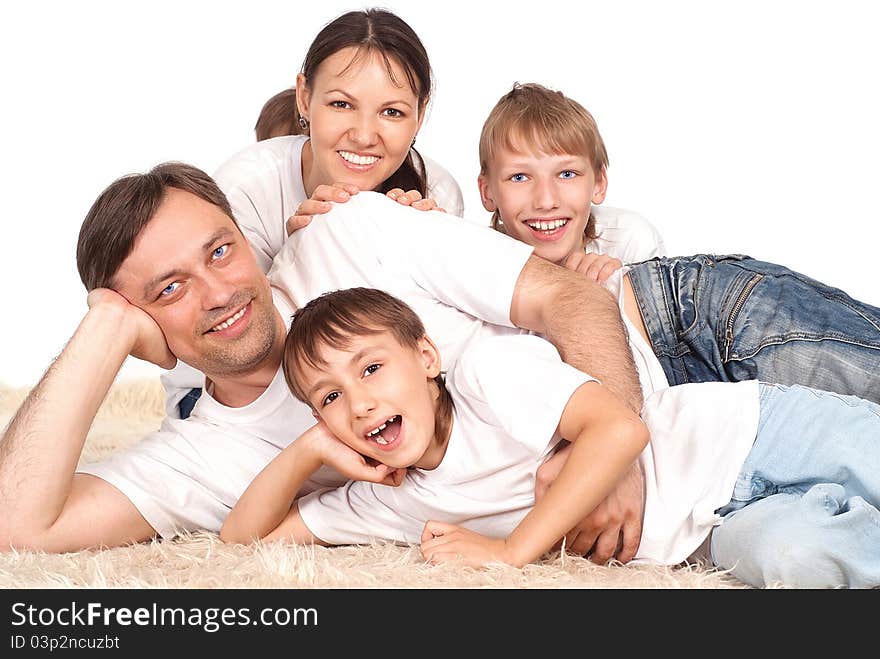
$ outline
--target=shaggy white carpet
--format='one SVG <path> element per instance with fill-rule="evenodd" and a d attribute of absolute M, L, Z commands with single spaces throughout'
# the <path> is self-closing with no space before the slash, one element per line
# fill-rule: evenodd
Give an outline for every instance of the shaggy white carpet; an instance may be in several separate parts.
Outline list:
<path fill-rule="evenodd" d="M 521 570 L 500 565 L 478 571 L 458 565 L 429 566 L 422 561 L 417 547 L 402 547 L 387 543 L 353 547 L 300 547 L 279 543 L 249 546 L 222 544 L 216 534 L 202 532 L 167 541 L 156 541 L 135 546 L 52 555 L 35 552 L 0 553 L 0 588 L 615 588 L 652 588 L 675 589 L 744 588 L 741 582 L 699 563 L 674 568 L 639 566 L 598 566 L 582 558 L 557 552 Z M 157 427 L 163 414 L 163 391 L 157 379 L 118 383 L 113 387 L 91 429 L 84 452 L 83 460 L 92 460 L 137 440 L 141 435 Z M 0 387 L 0 428 L 9 422 L 28 390 Z"/>

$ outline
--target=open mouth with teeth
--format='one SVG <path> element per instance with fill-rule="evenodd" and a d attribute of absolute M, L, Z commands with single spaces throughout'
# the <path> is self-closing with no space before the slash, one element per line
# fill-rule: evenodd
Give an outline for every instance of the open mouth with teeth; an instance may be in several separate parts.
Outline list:
<path fill-rule="evenodd" d="M 249 315 L 251 304 L 249 303 L 236 312 L 208 330 L 205 334 L 218 334 L 222 336 L 235 333 L 239 329 L 244 326 L 242 319 Z"/>
<path fill-rule="evenodd" d="M 400 437 L 402 426 L 402 418 L 399 414 L 391 417 L 376 427 L 365 434 L 365 438 L 369 441 L 374 443 L 384 450 L 390 450 Z"/>
<path fill-rule="evenodd" d="M 369 168 L 381 159 L 379 156 L 371 155 L 361 155 L 353 152 L 342 150 L 336 151 L 342 159 L 349 165 L 355 168 Z"/>
<path fill-rule="evenodd" d="M 565 228 L 570 220 L 567 218 L 558 218 L 560 219 L 538 220 L 527 220 L 524 222 L 531 230 L 534 235 L 540 239 L 545 240 L 553 240 L 559 237 L 565 232 Z"/>

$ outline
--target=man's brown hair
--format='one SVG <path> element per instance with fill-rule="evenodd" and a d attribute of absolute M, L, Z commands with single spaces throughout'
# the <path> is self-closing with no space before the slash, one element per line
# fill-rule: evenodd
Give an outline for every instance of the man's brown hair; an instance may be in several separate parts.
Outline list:
<path fill-rule="evenodd" d="M 178 162 L 167 162 L 156 166 L 147 173 L 127 175 L 116 180 L 101 193 L 89 210 L 80 229 L 76 255 L 80 277 L 87 290 L 106 287 L 112 288 L 115 275 L 132 250 L 137 238 L 155 214 L 163 201 L 168 188 L 174 188 L 191 193 L 205 201 L 218 207 L 235 222 L 230 205 L 225 195 L 209 175 L 194 166 Z"/>

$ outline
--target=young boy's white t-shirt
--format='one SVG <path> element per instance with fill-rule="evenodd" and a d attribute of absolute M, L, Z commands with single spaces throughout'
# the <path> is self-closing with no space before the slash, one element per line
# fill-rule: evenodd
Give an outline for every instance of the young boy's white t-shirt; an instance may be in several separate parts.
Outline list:
<path fill-rule="evenodd" d="M 470 225 L 439 211 L 432 212 L 433 221 L 413 221 L 413 211 L 377 193 L 365 192 L 295 234 L 279 255 L 277 272 L 273 271 L 275 305 L 287 324 L 294 309 L 326 291 L 357 286 L 383 288 L 414 307 L 451 361 L 470 341 L 490 334 L 515 332 L 509 317 L 515 285 L 531 253 L 530 247 L 479 226 Z M 217 532 L 230 509 L 252 479 L 272 457 L 315 423 L 309 409 L 290 394 L 280 369 L 267 391 L 245 408 L 227 408 L 204 392 L 187 420 L 166 417 L 161 429 L 126 450 L 78 470 L 103 478 L 126 495 L 155 530 L 167 538 L 183 530 L 205 529 Z M 453 257 L 435 259 L 437 250 Z M 491 261 L 482 257 L 488 252 L 496 255 Z M 196 386 L 205 385 L 201 374 Z"/>
<path fill-rule="evenodd" d="M 365 544 L 376 538 L 418 544 L 426 521 L 433 520 L 457 524 L 491 537 L 507 537 L 533 506 L 536 470 L 559 441 L 558 426 L 564 409 L 574 391 L 592 378 L 562 362 L 555 347 L 537 336 L 523 335 L 489 338 L 468 347 L 449 374 L 447 385 L 455 405 L 451 435 L 443 462 L 434 470 L 411 469 L 399 488 L 354 481 L 339 488 L 314 492 L 299 501 L 300 516 L 313 534 L 329 544 Z M 642 415 L 651 433 L 651 442 L 640 457 L 646 480 L 646 508 L 638 560 L 674 564 L 684 560 L 700 545 L 720 519 L 713 511 L 729 502 L 738 473 L 756 436 L 759 410 L 757 381 L 691 384 L 666 389 L 647 397 Z"/>
<path fill-rule="evenodd" d="M 617 258 L 624 264 L 635 263 L 666 255 L 666 248 L 661 235 L 651 222 L 641 215 L 630 210 L 604 206 L 593 206 L 591 211 L 595 220 L 595 229 L 598 237 L 586 244 L 584 251 L 604 254 Z"/>

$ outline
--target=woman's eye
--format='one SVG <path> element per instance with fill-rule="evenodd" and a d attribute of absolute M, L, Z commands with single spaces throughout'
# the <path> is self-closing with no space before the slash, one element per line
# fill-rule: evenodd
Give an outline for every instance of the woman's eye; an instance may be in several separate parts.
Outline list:
<path fill-rule="evenodd" d="M 514 182 L 522 182 L 526 180 L 527 178 L 525 174 L 514 174 L 514 175 L 510 177 L 510 180 Z"/>
<path fill-rule="evenodd" d="M 379 370 L 380 366 L 379 364 L 370 364 L 372 365 L 367 366 L 364 371 L 364 375 L 370 375 L 378 370 Z"/>
<path fill-rule="evenodd" d="M 178 290 L 180 286 L 180 282 L 173 282 L 164 288 L 160 293 L 160 297 L 162 296 L 166 297 L 169 296 Z"/>
<path fill-rule="evenodd" d="M 339 101 L 334 101 L 330 102 L 330 106 L 336 108 L 340 109 L 344 109 L 350 107 L 350 105 L 347 101 L 337 100 Z"/>
<path fill-rule="evenodd" d="M 338 392 L 332 392 L 326 396 L 323 401 L 324 406 L 328 405 L 338 398 L 339 394 Z"/>
<path fill-rule="evenodd" d="M 387 116 L 397 118 L 403 117 L 405 113 L 395 108 L 387 108 L 382 112 Z"/>
<path fill-rule="evenodd" d="M 224 244 L 214 250 L 212 254 L 213 258 L 216 259 L 221 258 L 226 255 L 229 249 L 229 244 Z"/>
<path fill-rule="evenodd" d="M 565 170 L 560 173 L 560 178 L 567 179 L 571 179 L 576 177 L 577 173 L 571 170 Z"/>

